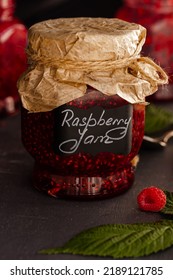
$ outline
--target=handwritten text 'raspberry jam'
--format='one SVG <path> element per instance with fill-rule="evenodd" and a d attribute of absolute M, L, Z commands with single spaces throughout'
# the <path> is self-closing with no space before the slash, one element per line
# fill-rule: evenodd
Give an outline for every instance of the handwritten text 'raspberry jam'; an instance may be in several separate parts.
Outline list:
<path fill-rule="evenodd" d="M 57 154 L 73 154 L 81 152 L 89 153 L 94 155 L 101 151 L 106 152 L 110 152 L 126 154 L 130 152 L 131 146 L 131 133 L 132 127 L 131 123 L 132 119 L 132 105 L 126 105 L 120 108 L 106 109 L 100 106 L 96 106 L 84 110 L 73 106 L 64 105 L 56 109 L 55 120 L 55 130 L 54 149 Z"/>

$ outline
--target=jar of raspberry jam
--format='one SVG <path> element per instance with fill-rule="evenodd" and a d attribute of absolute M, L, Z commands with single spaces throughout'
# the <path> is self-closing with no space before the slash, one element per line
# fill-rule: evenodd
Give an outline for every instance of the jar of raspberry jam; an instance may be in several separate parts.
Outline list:
<path fill-rule="evenodd" d="M 27 32 L 26 28 L 14 14 L 15 10 L 15 0 L 0 0 L 0 118 L 3 117 L 16 114 L 19 110 L 19 104 L 20 102 L 17 88 L 16 83 L 19 77 L 24 70 L 26 70 L 26 56 L 25 52 Z"/>
<path fill-rule="evenodd" d="M 28 34 L 29 40 L 27 52 L 30 65 L 27 71 L 23 74 L 18 83 L 18 87 L 22 102 L 22 140 L 26 149 L 35 160 L 33 175 L 33 183 L 36 188 L 47 193 L 52 196 L 70 198 L 87 199 L 111 197 L 123 192 L 132 186 L 134 179 L 134 159 L 138 154 L 143 138 L 145 114 L 145 96 L 151 94 L 157 89 L 157 85 L 167 83 L 167 77 L 162 69 L 149 59 L 140 57 L 139 53 L 144 42 L 145 30 L 142 26 L 125 22 L 117 19 L 89 18 L 67 18 L 44 21 L 31 27 Z"/>

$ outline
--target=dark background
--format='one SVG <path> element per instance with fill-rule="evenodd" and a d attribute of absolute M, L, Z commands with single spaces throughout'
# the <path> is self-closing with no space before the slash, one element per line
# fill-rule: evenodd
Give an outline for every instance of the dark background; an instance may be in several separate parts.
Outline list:
<path fill-rule="evenodd" d="M 122 6 L 123 0 L 83 0 L 28 0 L 30 1 L 24 0 L 16 0 L 16 16 L 20 18 L 27 27 L 28 27 L 37 22 L 53 18 L 66 17 L 113 17 L 118 8 Z"/>

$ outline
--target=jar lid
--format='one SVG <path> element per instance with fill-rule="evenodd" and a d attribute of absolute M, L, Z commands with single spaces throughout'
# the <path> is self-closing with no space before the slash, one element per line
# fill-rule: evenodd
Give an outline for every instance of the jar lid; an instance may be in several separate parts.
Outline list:
<path fill-rule="evenodd" d="M 168 80 L 166 73 L 150 59 L 140 57 L 140 52 L 145 41 L 146 29 L 138 24 L 126 22 L 115 18 L 62 18 L 41 22 L 34 25 L 29 29 L 29 41 L 27 50 L 29 61 L 29 68 L 18 81 L 18 87 L 23 106 L 31 112 L 40 112 L 49 111 L 68 102 L 84 95 L 88 85 L 98 90 L 106 95 L 118 95 L 132 104 L 137 103 L 145 103 L 145 97 L 152 94 L 157 90 L 159 84 L 165 84 Z"/>
<path fill-rule="evenodd" d="M 135 54 L 139 54 L 145 41 L 146 33 L 146 29 L 140 25 L 133 23 L 129 23 L 118 19 L 98 18 L 61 18 L 41 22 L 34 25 L 28 31 L 29 41 L 28 50 L 29 54 L 33 60 L 39 60 L 45 63 L 50 62 L 52 63 L 62 59 L 76 61 L 94 61 L 117 60 L 133 56 Z"/>

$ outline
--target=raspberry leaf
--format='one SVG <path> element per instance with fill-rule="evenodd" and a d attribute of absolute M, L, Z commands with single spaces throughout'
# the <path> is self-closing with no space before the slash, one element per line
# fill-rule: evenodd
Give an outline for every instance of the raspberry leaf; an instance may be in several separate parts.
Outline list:
<path fill-rule="evenodd" d="M 146 107 L 146 111 L 145 128 L 145 134 L 151 134 L 163 131 L 168 129 L 172 127 L 173 125 L 173 116 L 172 112 L 162 107 L 155 105 L 151 104 Z"/>
<path fill-rule="evenodd" d="M 166 195 L 166 203 L 165 207 L 161 210 L 161 213 L 172 215 L 173 215 L 173 192 L 165 191 L 164 192 Z"/>
<path fill-rule="evenodd" d="M 173 221 L 169 220 L 152 223 L 123 224 L 109 224 L 91 228 L 78 234 L 71 239 L 62 247 L 43 250 L 38 253 L 45 254 L 60 254 L 64 253 L 73 254 L 77 254 L 89 256 L 90 255 L 105 257 L 121 258 L 128 257 L 140 257 L 154 253 L 169 247 L 173 244 Z"/>

